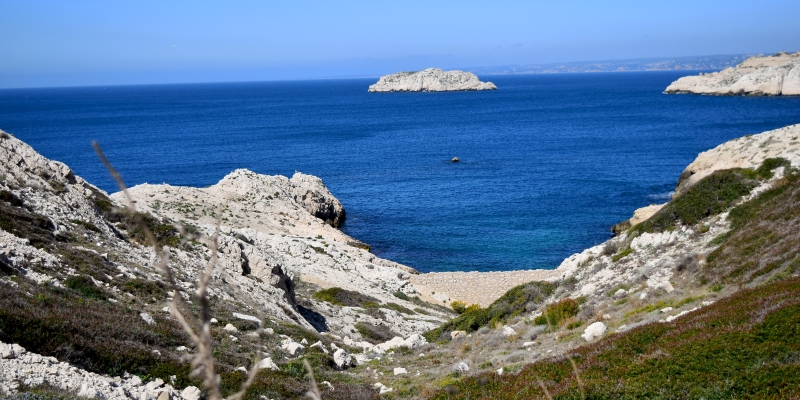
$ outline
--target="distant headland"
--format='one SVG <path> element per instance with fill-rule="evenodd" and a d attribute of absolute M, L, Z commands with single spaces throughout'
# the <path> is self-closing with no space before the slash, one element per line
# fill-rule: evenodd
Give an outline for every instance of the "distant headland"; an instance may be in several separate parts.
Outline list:
<path fill-rule="evenodd" d="M 800 51 L 792 54 L 784 52 L 770 56 L 757 56 L 746 59 L 734 68 L 727 68 L 721 71 L 680 78 L 666 88 L 665 93 L 673 94 L 680 93 L 719 95 L 744 95 L 757 96 L 800 95 Z"/>

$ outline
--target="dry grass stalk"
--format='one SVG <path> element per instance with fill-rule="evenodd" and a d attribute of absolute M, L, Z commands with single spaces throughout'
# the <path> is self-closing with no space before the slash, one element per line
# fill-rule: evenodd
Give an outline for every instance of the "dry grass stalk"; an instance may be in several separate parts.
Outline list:
<path fill-rule="evenodd" d="M 192 377 L 202 377 L 204 385 L 209 392 L 208 400 L 223 400 L 220 384 L 220 376 L 216 374 L 210 323 L 210 306 L 208 298 L 208 287 L 218 259 L 218 239 L 222 213 L 219 214 L 214 235 L 210 241 L 212 255 L 203 273 L 199 278 L 197 294 L 201 307 L 202 321 L 198 321 L 190 311 L 188 306 L 180 293 L 181 289 L 178 285 L 169 266 L 169 253 L 162 248 L 135 208 L 135 204 L 118 172 L 104 155 L 98 143 L 93 141 L 93 146 L 100 159 L 109 171 L 123 193 L 128 203 L 126 207 L 144 233 L 148 243 L 152 246 L 158 258 L 158 268 L 165 273 L 168 282 L 171 286 L 174 293 L 169 309 L 171 316 L 178 321 L 197 347 L 196 357 L 192 361 Z M 248 374 L 248 379 L 244 382 L 238 392 L 226 398 L 228 400 L 240 400 L 254 381 L 261 361 L 260 353 Z M 306 362 L 307 368 L 311 369 Z"/>

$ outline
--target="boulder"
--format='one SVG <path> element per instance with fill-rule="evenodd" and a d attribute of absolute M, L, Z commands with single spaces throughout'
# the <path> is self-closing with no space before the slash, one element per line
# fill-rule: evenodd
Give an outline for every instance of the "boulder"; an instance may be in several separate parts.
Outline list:
<path fill-rule="evenodd" d="M 333 357 L 334 362 L 339 369 L 346 369 L 352 365 L 352 358 L 350 354 L 345 350 L 340 348 L 334 352 Z"/>
<path fill-rule="evenodd" d="M 306 347 L 299 343 L 295 342 L 289 342 L 282 345 L 281 348 L 293 356 L 298 356 L 304 352 Z"/>
<path fill-rule="evenodd" d="M 270 357 L 269 357 L 262 359 L 258 364 L 258 369 L 263 369 L 278 370 L 279 368 L 273 361 Z"/>
<path fill-rule="evenodd" d="M 222 329 L 229 332 L 238 332 L 238 330 L 236 327 L 229 323 L 230 324 L 226 324 L 226 326 Z"/>
<path fill-rule="evenodd" d="M 461 338 L 466 337 L 467 334 L 466 331 L 453 331 L 450 333 L 451 339 L 451 340 L 455 340 Z"/>
<path fill-rule="evenodd" d="M 260 319 L 256 317 L 248 315 L 237 313 L 233 312 L 235 313 L 232 313 L 233 317 L 244 320 L 246 320 L 258 323 L 260 326 L 262 322 Z"/>
<path fill-rule="evenodd" d="M 469 366 L 466 362 L 462 361 L 457 364 L 454 369 L 459 372 L 464 373 L 469 371 L 470 370 Z"/>
<path fill-rule="evenodd" d="M 155 324 L 155 320 L 154 319 L 149 313 L 143 312 L 140 314 L 141 319 L 147 323 L 149 325 L 153 325 Z"/>
<path fill-rule="evenodd" d="M 581 336 L 583 338 L 587 341 L 591 341 L 596 339 L 602 336 L 607 330 L 607 326 L 602 322 L 597 321 L 593 323 L 586 328 Z"/>
<path fill-rule="evenodd" d="M 507 337 L 516 335 L 517 333 L 514 329 L 508 326 L 504 326 L 502 333 L 502 335 Z"/>
<path fill-rule="evenodd" d="M 202 397 L 202 393 L 199 388 L 198 388 L 194 386 L 187 386 L 181 393 L 181 397 L 185 400 L 198 400 Z"/>

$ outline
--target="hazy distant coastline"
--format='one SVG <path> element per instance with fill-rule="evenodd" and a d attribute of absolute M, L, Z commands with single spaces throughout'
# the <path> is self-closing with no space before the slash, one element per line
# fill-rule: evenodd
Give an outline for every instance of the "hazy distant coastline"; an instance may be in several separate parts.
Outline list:
<path fill-rule="evenodd" d="M 586 61 L 540 64 L 465 68 L 463 69 L 479 75 L 541 74 L 552 73 L 580 73 L 603 72 L 632 72 L 655 71 L 684 70 L 719 70 L 736 65 L 756 54 L 739 54 L 733 55 L 700 56 L 671 58 L 651 58 L 620 60 Z"/>

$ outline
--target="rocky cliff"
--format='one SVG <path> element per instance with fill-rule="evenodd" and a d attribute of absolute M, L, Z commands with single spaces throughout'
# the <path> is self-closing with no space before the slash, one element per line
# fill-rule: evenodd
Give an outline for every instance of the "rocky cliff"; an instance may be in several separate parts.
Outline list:
<path fill-rule="evenodd" d="M 776 96 L 780 95 L 789 96 L 800 95 L 800 52 L 792 54 L 784 53 L 764 57 L 758 56 L 750 58 L 741 63 L 734 68 L 727 68 L 719 72 L 705 73 L 695 76 L 682 77 L 667 87 L 664 93 L 684 93 L 718 95 L 731 95 Z"/>
<path fill-rule="evenodd" d="M 330 361 L 335 368 L 347 368 L 352 362 L 380 358 L 392 348 L 425 344 L 418 334 L 436 327 L 450 316 L 448 311 L 418 299 L 408 279 L 416 270 L 372 255 L 363 244 L 334 228 L 344 222 L 345 209 L 317 177 L 297 173 L 291 178 L 262 175 L 238 169 L 208 188 L 142 184 L 128 189 L 140 218 L 168 253 L 168 263 L 181 290 L 171 291 L 153 248 L 148 246 L 136 216 L 124 210 L 127 201 L 122 193 L 108 194 L 73 173 L 66 164 L 49 160 L 9 133 L 0 133 L 0 342 L 18 344 L 39 355 L 18 357 L 19 369 L 4 361 L 0 373 L 0 394 L 14 392 L 21 387 L 49 384 L 90 397 L 156 399 L 162 391 L 177 400 L 187 385 L 185 376 L 165 387 L 163 383 L 146 388 L 126 373 L 121 379 L 90 377 L 86 373 L 131 372 L 166 379 L 176 372 L 152 372 L 182 369 L 193 346 L 166 309 L 173 296 L 181 296 L 195 308 L 199 277 L 215 254 L 218 258 L 208 288 L 221 372 L 248 367 L 259 350 L 279 364 L 295 360 L 316 340 L 315 350 L 328 354 L 346 348 Z M 56 331 L 62 332 L 56 339 L 39 340 Z M 217 246 L 212 241 L 219 220 Z M 43 373 L 20 373 L 19 367 Z M 398 336 L 393 344 L 375 346 Z M 360 349 L 357 357 L 350 357 L 352 349 Z M 265 366 L 278 368 L 271 360 Z"/>
<path fill-rule="evenodd" d="M 429 68 L 422 71 L 414 72 L 402 72 L 381 77 L 378 82 L 370 86 L 368 92 L 434 92 L 457 91 L 497 90 L 497 88 L 492 82 L 481 82 L 475 74 L 469 72 L 457 71 L 446 71 L 436 68 Z"/>

